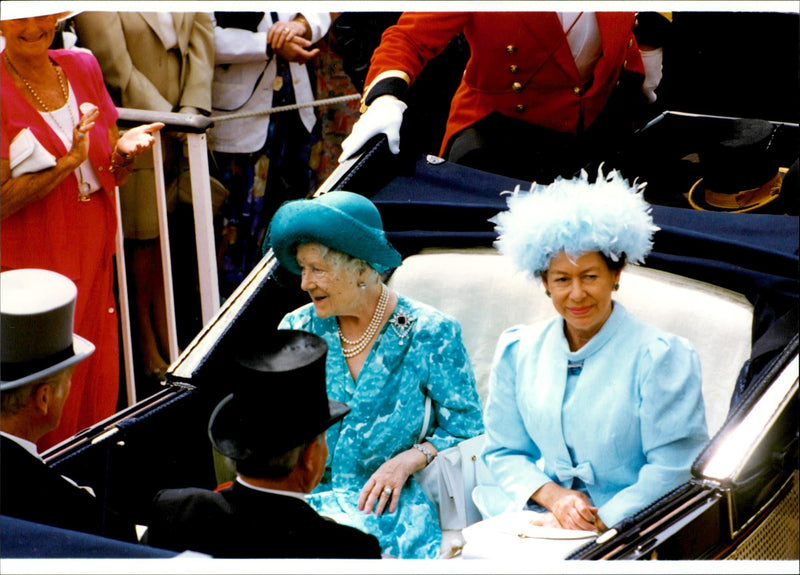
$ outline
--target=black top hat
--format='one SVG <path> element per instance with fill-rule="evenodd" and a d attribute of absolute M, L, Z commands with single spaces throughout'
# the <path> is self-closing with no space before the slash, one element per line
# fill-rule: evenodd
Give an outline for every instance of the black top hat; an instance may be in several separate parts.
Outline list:
<path fill-rule="evenodd" d="M 700 210 L 728 212 L 748 212 L 761 208 L 779 197 L 781 186 L 781 175 L 776 154 L 772 144 L 776 128 L 769 121 L 754 119 L 738 119 L 731 124 L 729 130 L 717 141 L 709 142 L 698 153 L 703 177 L 690 188 L 688 199 L 693 208 Z"/>
<path fill-rule="evenodd" d="M 208 431 L 212 444 L 220 453 L 237 461 L 282 454 L 309 441 L 345 416 L 351 410 L 346 404 L 328 399 L 326 389 L 326 370 L 327 343 L 318 336 L 307 332 L 292 330 L 277 330 L 270 338 L 256 340 L 254 349 L 244 352 L 235 358 L 233 369 L 233 391 L 216 406 L 210 418 Z"/>
<path fill-rule="evenodd" d="M 58 273 L 42 269 L 20 269 L 0 272 L 0 390 L 5 391 L 38 381 L 81 361 L 93 353 L 95 348 L 91 342 L 73 333 L 74 310 L 77 291 L 75 284 L 68 278 Z"/>

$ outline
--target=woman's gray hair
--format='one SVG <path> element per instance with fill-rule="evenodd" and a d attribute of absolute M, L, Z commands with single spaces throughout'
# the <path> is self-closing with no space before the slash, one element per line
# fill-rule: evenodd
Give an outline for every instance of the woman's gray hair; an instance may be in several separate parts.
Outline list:
<path fill-rule="evenodd" d="M 380 273 L 363 260 L 322 244 L 318 244 L 320 248 L 320 255 L 324 260 L 332 265 L 336 271 L 341 271 L 355 278 L 366 271 L 369 279 L 375 282 L 379 282 L 381 278 Z"/>

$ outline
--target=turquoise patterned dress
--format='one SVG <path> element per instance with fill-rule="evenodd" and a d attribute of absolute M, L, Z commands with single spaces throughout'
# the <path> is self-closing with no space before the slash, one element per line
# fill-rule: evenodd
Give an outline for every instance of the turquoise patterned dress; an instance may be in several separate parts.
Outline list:
<path fill-rule="evenodd" d="M 323 337 L 329 346 L 326 367 L 329 398 L 347 403 L 352 409 L 342 421 L 329 429 L 327 437 L 330 454 L 322 482 L 308 497 L 309 503 L 321 514 L 375 535 L 380 541 L 384 554 L 399 558 L 437 558 L 442 535 L 435 509 L 414 478 L 410 477 L 403 489 L 395 513 L 368 514 L 357 509 L 359 492 L 372 474 L 380 465 L 417 442 L 424 419 L 425 394 L 430 394 L 434 408 L 426 438 L 440 451 L 483 432 L 482 413 L 471 364 L 461 338 L 461 326 L 450 317 L 427 305 L 399 295 L 397 307 L 379 335 L 356 381 L 350 375 L 338 335 L 336 317 L 318 318 L 311 303 L 285 316 L 278 328 L 306 330 Z"/>

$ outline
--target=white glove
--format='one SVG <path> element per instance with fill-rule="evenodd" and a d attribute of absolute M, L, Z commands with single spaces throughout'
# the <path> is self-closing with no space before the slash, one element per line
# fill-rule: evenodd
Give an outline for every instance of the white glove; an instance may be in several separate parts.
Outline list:
<path fill-rule="evenodd" d="M 642 86 L 642 90 L 647 97 L 649 102 L 652 103 L 656 101 L 657 97 L 655 90 L 658 86 L 662 78 L 662 66 L 663 52 L 662 48 L 657 48 L 652 50 L 640 50 L 645 72 L 645 78 Z"/>
<path fill-rule="evenodd" d="M 340 164 L 348 159 L 357 152 L 373 137 L 382 133 L 387 135 L 390 152 L 394 154 L 399 154 L 400 130 L 404 111 L 408 108 L 405 103 L 393 96 L 385 96 L 377 97 L 354 125 L 350 135 L 342 143 L 342 152 L 338 160 Z"/>

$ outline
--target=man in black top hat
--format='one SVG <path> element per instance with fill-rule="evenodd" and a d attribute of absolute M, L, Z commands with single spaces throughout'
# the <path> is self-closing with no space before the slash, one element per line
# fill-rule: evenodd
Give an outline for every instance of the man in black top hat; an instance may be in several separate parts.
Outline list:
<path fill-rule="evenodd" d="M 41 269 L 19 269 L 0 273 L 0 508 L 0 514 L 38 523 L 135 542 L 136 538 L 135 525 L 105 508 L 89 489 L 80 487 L 44 463 L 35 444 L 44 434 L 57 427 L 70 389 L 71 377 L 76 365 L 94 352 L 95 345 L 73 332 L 74 308 L 78 289 L 69 278 L 55 272 Z"/>
<path fill-rule="evenodd" d="M 323 475 L 328 455 L 325 431 L 344 417 L 350 409 L 347 405 L 327 398 L 325 376 L 327 343 L 312 333 L 290 330 L 278 330 L 269 341 L 257 341 L 258 349 L 238 356 L 233 367 L 234 391 L 219 403 L 210 417 L 208 433 L 216 450 L 236 462 L 237 477 L 232 486 L 217 491 L 195 488 L 163 490 L 156 495 L 145 540 L 150 545 L 178 551 L 192 550 L 227 558 L 381 558 L 381 549 L 375 537 L 321 516 L 305 502 L 304 496 L 317 486 Z"/>

